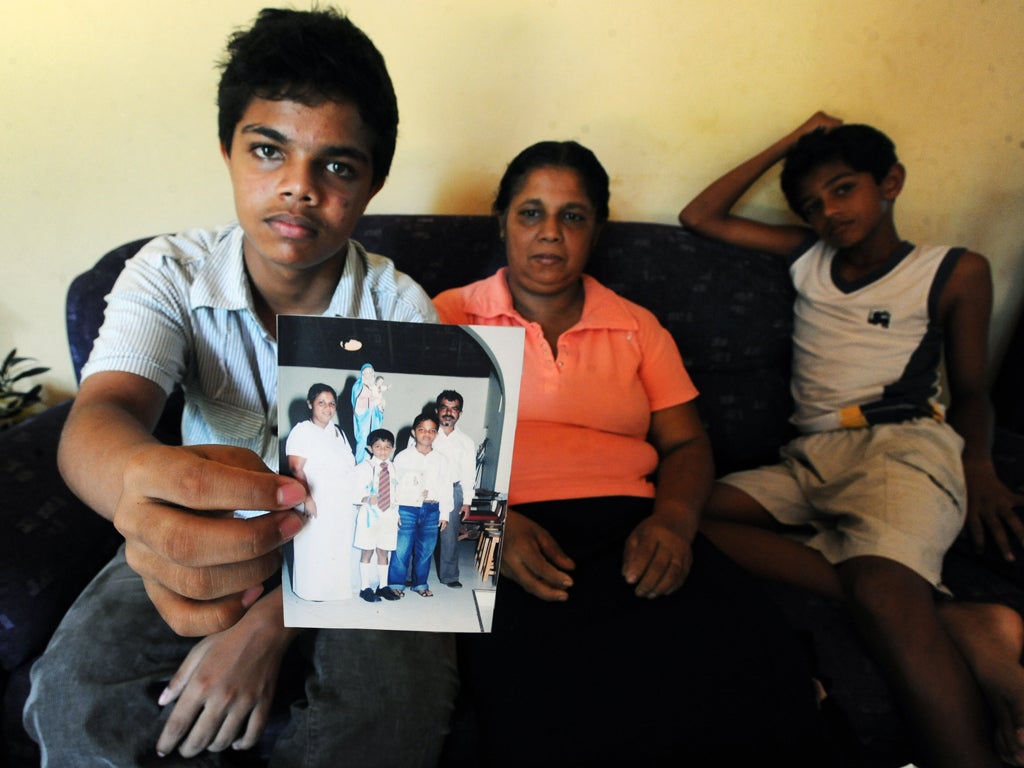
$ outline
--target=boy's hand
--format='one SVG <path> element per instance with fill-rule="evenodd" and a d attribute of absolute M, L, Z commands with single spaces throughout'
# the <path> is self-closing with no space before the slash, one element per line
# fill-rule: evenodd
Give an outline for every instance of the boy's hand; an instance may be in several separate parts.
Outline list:
<path fill-rule="evenodd" d="M 139 448 L 125 466 L 122 492 L 113 514 L 114 524 L 126 539 L 126 561 L 142 577 L 151 600 L 172 629 L 182 636 L 200 636 L 223 630 L 236 622 L 262 593 L 262 583 L 278 569 L 282 558 L 278 548 L 301 530 L 304 518 L 290 509 L 307 498 L 304 486 L 296 480 L 272 473 L 252 451 L 218 445 L 175 447 L 153 444 Z M 246 520 L 233 518 L 234 510 L 272 510 L 271 514 Z"/>
<path fill-rule="evenodd" d="M 569 598 L 568 590 L 573 584 L 572 577 L 566 572 L 575 569 L 575 564 L 562 550 L 548 531 L 527 517 L 509 509 L 505 526 L 500 569 L 501 574 L 510 578 L 531 594 L 543 600 L 552 601 L 565 601 Z"/>
<path fill-rule="evenodd" d="M 818 111 L 809 118 L 799 127 L 794 132 L 794 137 L 797 138 L 820 128 L 824 128 L 826 131 L 844 124 L 842 120 L 828 114 L 823 111 Z"/>
<path fill-rule="evenodd" d="M 842 124 L 841 120 L 819 110 L 795 129 L 784 134 L 766 147 L 714 181 L 683 207 L 678 216 L 679 222 L 688 229 L 699 234 L 750 249 L 759 250 L 789 258 L 795 249 L 807 240 L 811 232 L 805 225 L 771 224 L 734 213 L 734 209 L 744 194 L 774 165 L 784 160 L 789 152 L 803 135 L 820 128 L 829 130 Z"/>
<path fill-rule="evenodd" d="M 1014 492 L 999 479 L 990 461 L 965 462 L 964 466 L 968 492 L 968 505 L 966 529 L 977 552 L 983 551 L 987 532 L 991 537 L 997 549 L 1007 562 L 1015 561 L 1011 539 L 1024 546 L 1024 523 L 1021 519 L 1020 509 L 1024 507 L 1024 494 Z"/>
<path fill-rule="evenodd" d="M 682 586 L 693 564 L 693 556 L 690 541 L 659 519 L 657 515 L 651 515 L 643 520 L 632 532 L 626 542 L 622 572 L 627 582 L 636 586 L 635 591 L 638 597 L 652 598 L 673 593 Z"/>
<path fill-rule="evenodd" d="M 239 622 L 225 631 L 204 638 L 189 653 L 157 701 L 162 707 L 177 701 L 155 747 L 159 755 L 168 755 L 176 749 L 187 759 L 207 750 L 218 752 L 228 749 L 248 749 L 255 746 L 266 725 L 284 653 L 297 631 L 282 627 L 280 588 L 259 603 Z"/>

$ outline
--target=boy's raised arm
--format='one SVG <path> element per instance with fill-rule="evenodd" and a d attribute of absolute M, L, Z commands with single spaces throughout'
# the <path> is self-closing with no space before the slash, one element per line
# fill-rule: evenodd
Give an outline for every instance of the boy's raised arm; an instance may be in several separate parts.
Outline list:
<path fill-rule="evenodd" d="M 808 229 L 793 225 L 773 225 L 733 215 L 730 211 L 747 190 L 769 169 L 784 158 L 787 152 L 803 134 L 821 128 L 830 128 L 840 125 L 841 121 L 822 112 L 817 112 L 796 129 L 719 178 L 700 193 L 681 210 L 678 217 L 682 225 L 700 234 L 737 245 L 780 255 L 789 255 L 808 237 Z"/>
<path fill-rule="evenodd" d="M 262 584 L 280 565 L 279 547 L 302 528 L 302 517 L 289 509 L 306 498 L 306 490 L 298 481 L 271 472 L 253 452 L 229 446 L 165 446 L 149 433 L 166 399 L 157 384 L 129 373 L 103 372 L 84 379 L 62 434 L 58 456 L 60 470 L 69 486 L 85 503 L 112 521 L 125 538 L 127 562 L 142 576 L 149 596 L 167 623 L 180 635 L 203 636 L 234 624 L 259 596 Z M 268 509 L 272 514 L 247 520 L 233 518 L 235 509 Z"/>

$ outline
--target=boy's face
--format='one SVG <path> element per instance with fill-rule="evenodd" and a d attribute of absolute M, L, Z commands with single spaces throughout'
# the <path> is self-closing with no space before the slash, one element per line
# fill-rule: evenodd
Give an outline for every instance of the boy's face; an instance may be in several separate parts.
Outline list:
<path fill-rule="evenodd" d="M 390 459 L 393 451 L 393 446 L 391 442 L 380 439 L 377 439 L 371 446 L 371 454 L 380 461 L 386 461 Z"/>
<path fill-rule="evenodd" d="M 864 241 L 875 231 L 882 220 L 891 215 L 891 204 L 902 188 L 902 168 L 897 165 L 879 184 L 870 173 L 855 171 L 842 161 L 832 161 L 811 170 L 799 185 L 799 209 L 806 221 L 823 240 L 839 249 L 848 248 Z"/>
<path fill-rule="evenodd" d="M 430 420 L 426 420 L 418 424 L 413 431 L 414 438 L 417 448 L 424 452 L 428 452 L 431 448 L 437 434 L 438 426 L 436 422 Z"/>
<path fill-rule="evenodd" d="M 254 279 L 267 274 L 279 274 L 279 269 L 302 270 L 316 268 L 330 260 L 344 247 L 366 206 L 379 189 L 372 181 L 371 136 L 353 104 L 326 101 L 314 107 L 288 100 L 276 101 L 254 98 L 235 128 L 230 156 L 222 149 L 232 182 L 237 216 L 245 233 L 244 252 L 247 267 Z"/>

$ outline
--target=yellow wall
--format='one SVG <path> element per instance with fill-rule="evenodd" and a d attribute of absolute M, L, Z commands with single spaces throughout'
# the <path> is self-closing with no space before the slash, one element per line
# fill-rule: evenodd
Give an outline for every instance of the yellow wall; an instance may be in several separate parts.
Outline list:
<path fill-rule="evenodd" d="M 912 240 L 966 244 L 992 259 L 996 285 L 994 351 L 1000 348 L 1022 300 L 1024 249 L 1024 4 L 1018 0 L 635 0 L 520 0 L 510 3 L 451 0 L 352 0 L 340 6 L 375 40 L 389 62 L 403 118 L 392 177 L 369 210 L 379 212 L 486 213 L 499 172 L 518 149 L 541 138 L 576 138 L 596 151 L 613 177 L 613 218 L 672 223 L 680 206 L 714 177 L 822 108 L 846 120 L 874 123 L 892 136 L 910 174 L 896 211 L 901 234 Z M 230 29 L 249 24 L 263 0 L 48 0 L 41 2 L 1 0 L 0 203 L 2 277 L 0 281 L 0 354 L 12 346 L 54 368 L 43 380 L 51 403 L 75 391 L 64 331 L 64 296 L 69 281 L 111 247 L 136 237 L 193 226 L 218 224 L 232 215 L 230 191 L 217 149 L 214 102 L 217 59 Z M 751 215 L 786 216 L 773 178 L 754 188 L 744 205 Z"/>

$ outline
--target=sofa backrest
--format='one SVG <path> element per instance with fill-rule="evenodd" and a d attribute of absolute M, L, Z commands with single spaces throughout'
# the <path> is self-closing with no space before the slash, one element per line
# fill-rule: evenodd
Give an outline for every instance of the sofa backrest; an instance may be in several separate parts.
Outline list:
<path fill-rule="evenodd" d="M 778 446 L 790 435 L 789 371 L 792 291 L 784 263 L 779 258 L 703 239 L 671 224 L 610 221 L 605 227 L 587 270 L 610 288 L 653 311 L 674 336 L 701 395 L 697 403 L 711 437 L 719 473 L 775 460 Z M 495 220 L 491 216 L 371 214 L 362 217 L 354 237 L 370 251 L 388 256 L 431 294 L 490 275 L 505 262 Z M 148 238 L 123 245 L 102 257 L 95 266 L 72 281 L 67 300 L 68 336 L 76 375 L 80 374 L 101 322 L 106 297 L 126 258 L 135 253 Z"/>

